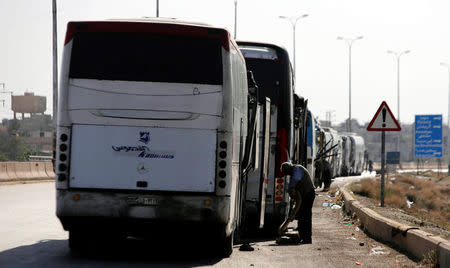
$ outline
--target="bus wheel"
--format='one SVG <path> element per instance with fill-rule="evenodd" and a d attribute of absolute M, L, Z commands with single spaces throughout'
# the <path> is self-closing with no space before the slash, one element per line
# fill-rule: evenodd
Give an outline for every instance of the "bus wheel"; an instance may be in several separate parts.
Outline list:
<path fill-rule="evenodd" d="M 219 246 L 219 252 L 220 257 L 227 258 L 231 255 L 233 250 L 234 236 L 234 232 L 228 236 L 224 238 L 221 238 L 221 240 L 218 246 Z"/>
<path fill-rule="evenodd" d="M 69 247 L 71 251 L 80 252 L 87 249 L 86 247 L 89 246 L 89 236 L 82 231 L 80 230 L 69 230 Z"/>

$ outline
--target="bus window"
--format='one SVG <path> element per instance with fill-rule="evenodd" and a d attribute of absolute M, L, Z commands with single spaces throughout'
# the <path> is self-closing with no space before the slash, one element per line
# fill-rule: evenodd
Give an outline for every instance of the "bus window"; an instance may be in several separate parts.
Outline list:
<path fill-rule="evenodd" d="M 78 33 L 73 40 L 72 56 L 69 77 L 76 78 L 106 80 L 139 81 L 182 83 L 189 83 L 222 85 L 221 40 L 215 39 L 188 38 L 181 36 L 165 36 L 145 35 L 138 33 Z"/>

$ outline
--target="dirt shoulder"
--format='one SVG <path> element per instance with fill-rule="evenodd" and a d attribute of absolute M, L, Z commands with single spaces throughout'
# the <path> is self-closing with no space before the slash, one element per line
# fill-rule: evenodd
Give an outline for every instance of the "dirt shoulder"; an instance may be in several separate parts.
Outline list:
<path fill-rule="evenodd" d="M 410 226 L 415 227 L 432 234 L 440 236 L 445 239 L 450 240 L 450 177 L 443 177 L 431 172 L 427 172 L 418 175 L 414 173 L 402 174 L 396 174 L 388 176 L 386 180 L 386 192 L 385 207 L 380 207 L 379 194 L 379 179 L 364 180 L 348 185 L 347 189 L 351 190 L 356 199 L 364 206 L 373 210 L 385 217 Z"/>
<path fill-rule="evenodd" d="M 357 200 L 364 206 L 373 210 L 382 216 L 391 219 L 400 223 L 406 224 L 412 227 L 418 227 L 419 229 L 432 234 L 441 236 L 443 238 L 450 240 L 450 232 L 442 228 L 434 223 L 409 214 L 401 209 L 389 206 L 384 207 L 380 207 L 380 203 L 372 199 L 354 194 Z"/>

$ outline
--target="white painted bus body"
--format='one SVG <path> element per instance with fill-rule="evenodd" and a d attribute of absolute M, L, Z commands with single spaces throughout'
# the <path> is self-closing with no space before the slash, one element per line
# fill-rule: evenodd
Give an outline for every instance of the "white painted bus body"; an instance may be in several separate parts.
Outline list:
<path fill-rule="evenodd" d="M 111 224 L 117 221 L 133 223 L 137 220 L 145 220 L 144 229 L 158 223 L 189 223 L 215 227 L 224 236 L 231 236 L 237 225 L 239 210 L 239 200 L 240 149 L 244 147 L 247 128 L 247 83 L 245 63 L 237 47 L 226 30 L 202 25 L 185 24 L 176 22 L 114 21 L 69 23 L 63 55 L 59 96 L 56 161 L 57 215 L 67 231 L 94 222 L 98 224 Z M 95 36 L 97 30 L 110 33 L 135 31 L 140 32 L 160 34 L 182 38 L 186 32 L 194 33 L 190 40 L 219 38 L 220 53 L 217 63 L 222 65 L 221 83 L 216 84 L 149 81 L 125 81 L 118 79 L 87 79 L 70 77 L 74 39 L 77 33 L 89 32 Z M 171 51 L 160 51 L 159 53 L 171 53 Z"/>
<path fill-rule="evenodd" d="M 349 135 L 349 136 L 351 143 L 350 165 L 351 167 L 349 172 L 353 175 L 359 175 L 363 172 L 364 158 L 365 145 L 364 140 L 362 137 L 355 134 L 354 134 Z"/>
<path fill-rule="evenodd" d="M 329 148 L 334 148 L 326 154 L 330 156 L 326 159 L 330 164 L 332 171 L 332 178 L 337 177 L 341 174 L 340 173 L 342 162 L 342 150 L 341 139 L 338 133 L 335 129 L 326 127 L 321 128 L 325 131 L 325 143 L 329 145 L 327 145 L 327 150 L 331 149 Z"/>
<path fill-rule="evenodd" d="M 315 172 L 315 166 L 314 164 L 317 153 L 317 146 L 316 139 L 317 141 L 316 132 L 316 121 L 315 121 L 313 113 L 309 110 L 308 109 L 307 122 L 307 167 L 308 171 L 311 176 L 312 181 L 314 184 Z"/>

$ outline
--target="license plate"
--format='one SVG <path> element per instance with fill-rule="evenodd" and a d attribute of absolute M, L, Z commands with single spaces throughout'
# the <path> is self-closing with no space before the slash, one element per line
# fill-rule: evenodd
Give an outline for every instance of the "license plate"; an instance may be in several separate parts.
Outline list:
<path fill-rule="evenodd" d="M 128 197 L 127 199 L 127 203 L 130 205 L 141 205 L 152 206 L 159 205 L 160 201 L 159 199 L 150 197 Z"/>

